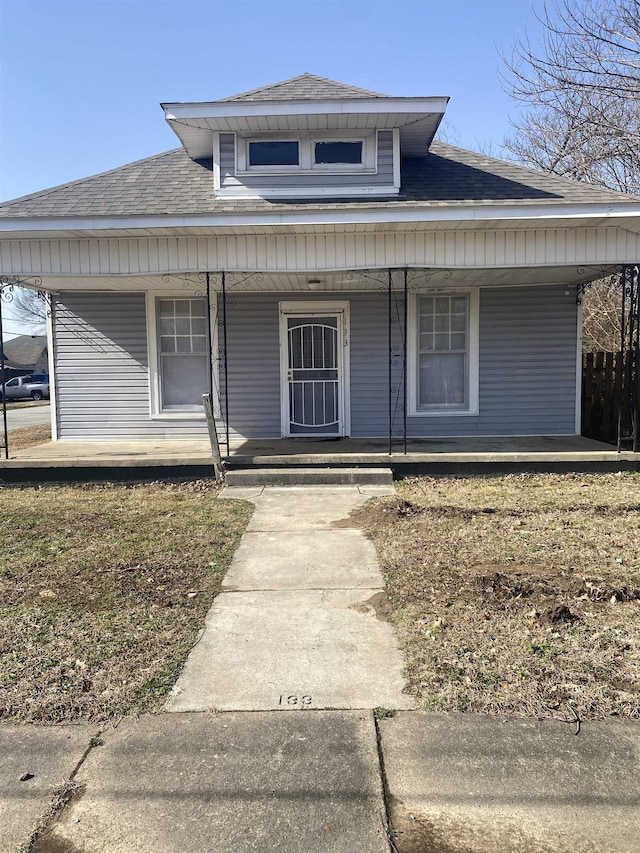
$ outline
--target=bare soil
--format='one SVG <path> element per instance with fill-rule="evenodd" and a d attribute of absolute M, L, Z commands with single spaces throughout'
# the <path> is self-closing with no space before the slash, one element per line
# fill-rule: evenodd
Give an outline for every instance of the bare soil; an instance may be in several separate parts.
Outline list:
<path fill-rule="evenodd" d="M 354 517 L 375 544 L 384 573 L 392 615 L 403 646 L 409 682 L 420 708 L 559 718 L 570 721 L 618 716 L 640 718 L 640 476 L 635 474 L 600 475 L 531 475 L 461 479 L 416 478 L 401 483 L 398 496 L 369 503 Z"/>

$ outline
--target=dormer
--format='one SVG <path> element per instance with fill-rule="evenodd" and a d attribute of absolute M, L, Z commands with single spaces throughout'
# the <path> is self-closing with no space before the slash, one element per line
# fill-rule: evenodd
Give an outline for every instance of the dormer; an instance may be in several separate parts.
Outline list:
<path fill-rule="evenodd" d="M 401 182 L 401 158 L 406 157 L 424 157 L 441 121 L 448 101 L 447 97 L 392 97 L 305 73 L 292 79 L 212 102 L 162 104 L 166 119 L 193 161 L 212 161 L 214 196 L 220 198 L 250 198 L 297 199 L 383 196 L 391 197 L 399 193 Z"/>

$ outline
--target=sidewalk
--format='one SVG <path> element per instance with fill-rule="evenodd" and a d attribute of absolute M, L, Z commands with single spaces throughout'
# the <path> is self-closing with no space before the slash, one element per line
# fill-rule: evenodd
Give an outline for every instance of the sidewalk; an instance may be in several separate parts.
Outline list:
<path fill-rule="evenodd" d="M 203 635 L 192 652 L 167 704 L 169 711 L 227 710 L 232 711 L 275 710 L 298 706 L 307 709 L 412 709 L 413 701 L 404 692 L 403 663 L 392 627 L 386 619 L 384 586 L 373 546 L 358 529 L 334 525 L 348 523 L 348 514 L 374 494 L 393 493 L 392 487 L 305 487 L 225 489 L 224 497 L 250 499 L 257 505 L 219 594 L 207 617 Z"/>
<path fill-rule="evenodd" d="M 257 508 L 198 642 L 162 714 L 129 719 L 100 731 L 94 726 L 0 726 L 0 851 L 28 851 L 28 839 L 40 818 L 47 827 L 31 849 L 36 853 L 271 853 L 566 853 L 637 853 L 640 834 L 640 722 L 583 723 L 578 736 L 572 723 L 416 712 L 403 688 L 402 665 L 391 625 L 386 621 L 382 583 L 372 546 L 347 522 L 349 512 L 369 497 L 364 487 L 232 490 L 227 496 L 253 500 Z"/>

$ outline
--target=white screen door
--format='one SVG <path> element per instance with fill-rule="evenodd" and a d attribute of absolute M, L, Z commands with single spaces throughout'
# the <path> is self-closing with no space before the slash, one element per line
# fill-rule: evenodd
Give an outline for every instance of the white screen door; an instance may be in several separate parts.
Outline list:
<path fill-rule="evenodd" d="M 283 316 L 282 332 L 285 355 L 283 362 L 283 433 L 290 436 L 338 436 L 344 434 L 343 331 L 343 314 L 325 314 L 287 314 Z"/>

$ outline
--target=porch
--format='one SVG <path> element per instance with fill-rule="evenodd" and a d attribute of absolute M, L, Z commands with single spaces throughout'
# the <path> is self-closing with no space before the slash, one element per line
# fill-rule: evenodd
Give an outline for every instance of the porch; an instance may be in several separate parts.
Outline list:
<path fill-rule="evenodd" d="M 640 454 L 629 451 L 618 452 L 614 446 L 579 436 L 492 436 L 488 437 L 456 437 L 407 440 L 406 454 L 401 442 L 393 443 L 391 454 L 387 440 L 346 438 L 338 439 L 276 439 L 232 441 L 224 462 L 229 470 L 274 469 L 391 468 L 396 479 L 420 474 L 435 476 L 501 473 L 570 472 L 640 470 Z M 0 460 L 0 483 L 129 480 L 212 477 L 213 468 L 210 444 L 204 440 L 139 440 L 135 441 L 58 441 L 14 452 L 9 460 Z"/>

